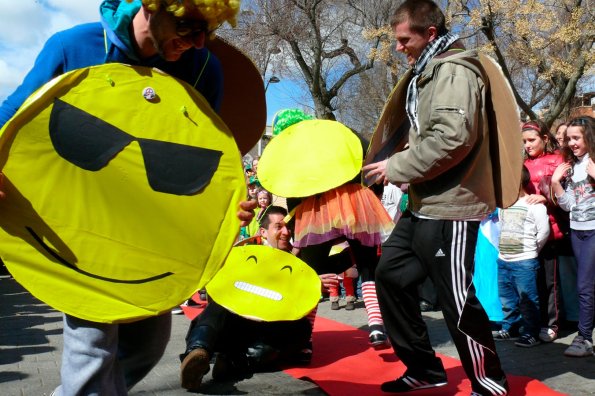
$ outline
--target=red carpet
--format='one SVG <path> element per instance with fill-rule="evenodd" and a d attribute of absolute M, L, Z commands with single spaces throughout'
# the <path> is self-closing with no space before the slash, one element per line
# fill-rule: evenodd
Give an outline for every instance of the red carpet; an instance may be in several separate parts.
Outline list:
<path fill-rule="evenodd" d="M 189 319 L 192 320 L 199 315 L 206 306 L 207 302 L 200 299 L 199 293 L 195 293 L 190 299 L 197 305 L 187 305 L 181 306 L 185 316 Z"/>
<path fill-rule="evenodd" d="M 368 346 L 368 332 L 318 316 L 315 322 L 313 341 L 314 352 L 312 363 L 308 366 L 283 370 L 288 374 L 299 379 L 309 380 L 319 386 L 323 391 L 332 396 L 360 396 L 385 395 L 378 386 L 383 382 L 395 379 L 404 373 L 405 367 L 396 357 L 391 349 L 376 351 Z M 464 372 L 459 360 L 438 354 L 447 370 L 448 385 L 440 388 L 417 391 L 411 394 L 418 396 L 470 395 L 471 385 Z M 511 396 L 546 396 L 565 395 L 551 389 L 537 380 L 526 377 L 508 375 Z M 192 299 L 200 305 L 183 307 L 185 315 L 190 319 L 196 317 L 206 304 L 195 295 Z"/>
<path fill-rule="evenodd" d="M 405 367 L 396 357 L 391 349 L 376 351 L 368 346 L 368 333 L 364 331 L 321 317 L 317 317 L 313 339 L 314 349 L 312 364 L 305 367 L 286 369 L 285 372 L 298 379 L 305 379 L 315 383 L 329 395 L 346 396 L 352 395 L 356 396 L 387 395 L 378 388 L 382 382 L 393 380 L 404 373 Z M 457 359 L 439 355 L 447 371 L 448 385 L 444 387 L 413 392 L 414 396 L 463 395 L 470 395 L 471 385 Z M 564 394 L 552 390 L 539 381 L 526 377 L 508 375 L 510 395 L 551 396 Z"/>

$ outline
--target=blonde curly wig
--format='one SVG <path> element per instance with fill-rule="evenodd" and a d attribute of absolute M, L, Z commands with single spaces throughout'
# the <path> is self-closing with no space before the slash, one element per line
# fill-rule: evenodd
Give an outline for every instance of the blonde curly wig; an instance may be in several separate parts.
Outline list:
<path fill-rule="evenodd" d="M 183 17 L 187 11 L 197 10 L 202 16 L 208 24 L 208 30 L 212 32 L 227 21 L 232 27 L 236 27 L 236 16 L 240 7 L 240 0 L 142 0 L 142 2 L 150 11 L 158 11 L 162 6 L 168 12 L 179 18 Z"/>

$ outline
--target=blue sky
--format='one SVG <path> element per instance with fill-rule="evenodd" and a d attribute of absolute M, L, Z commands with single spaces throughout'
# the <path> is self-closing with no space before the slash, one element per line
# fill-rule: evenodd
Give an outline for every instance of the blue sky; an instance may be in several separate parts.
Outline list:
<path fill-rule="evenodd" d="M 51 34 L 80 23 L 95 21 L 99 19 L 99 8 L 100 0 L 0 0 L 0 103 L 4 100 L 20 83 L 33 64 L 36 57 L 44 43 Z M 283 79 L 278 83 L 269 85 L 267 92 L 268 114 L 267 120 L 269 124 L 276 111 L 285 108 L 298 106 L 294 93 L 299 89 L 298 85 L 288 80 Z"/>
<path fill-rule="evenodd" d="M 271 125 L 274 115 L 280 110 L 290 108 L 297 108 L 304 109 L 304 98 L 302 97 L 304 90 L 299 84 L 291 80 L 281 78 L 280 83 L 269 84 L 266 94 L 267 106 L 267 125 Z M 307 99 L 306 106 L 311 106 L 311 99 Z"/>
<path fill-rule="evenodd" d="M 0 102 L 16 88 L 32 65 L 45 40 L 53 33 L 79 23 L 97 20 L 99 0 L 22 0 L 18 1 L 10 0 L 0 0 Z"/>

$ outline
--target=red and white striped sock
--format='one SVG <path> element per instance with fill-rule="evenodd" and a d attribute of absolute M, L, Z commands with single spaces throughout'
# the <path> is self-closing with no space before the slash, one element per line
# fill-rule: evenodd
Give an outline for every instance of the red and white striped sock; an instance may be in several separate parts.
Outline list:
<path fill-rule="evenodd" d="M 376 293 L 375 282 L 372 281 L 362 282 L 362 291 L 364 303 L 368 318 L 368 326 L 378 325 L 382 326 L 383 322 Z"/>

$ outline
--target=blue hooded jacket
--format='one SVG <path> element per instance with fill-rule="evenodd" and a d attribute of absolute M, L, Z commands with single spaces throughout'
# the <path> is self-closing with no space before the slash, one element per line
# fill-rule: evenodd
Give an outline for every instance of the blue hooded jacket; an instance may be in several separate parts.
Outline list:
<path fill-rule="evenodd" d="M 139 59 L 135 52 L 129 30 L 132 20 L 141 7 L 141 0 L 136 0 L 130 3 L 119 0 L 104 0 L 100 6 L 101 22 L 83 24 L 55 34 L 48 39 L 31 69 L 19 87 L 0 105 L 0 128 L 12 117 L 23 103 L 33 92 L 52 79 L 71 70 L 107 63 L 120 63 L 152 67 L 157 68 L 194 86 L 206 99 L 217 112 L 220 108 L 223 86 L 222 68 L 219 61 L 207 48 L 199 49 L 191 48 L 182 55 L 178 61 L 169 62 L 157 55 L 146 59 Z"/>

